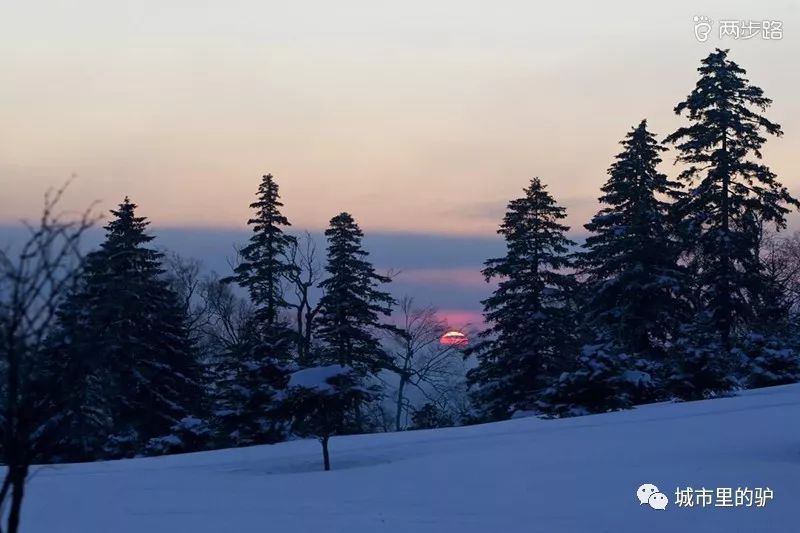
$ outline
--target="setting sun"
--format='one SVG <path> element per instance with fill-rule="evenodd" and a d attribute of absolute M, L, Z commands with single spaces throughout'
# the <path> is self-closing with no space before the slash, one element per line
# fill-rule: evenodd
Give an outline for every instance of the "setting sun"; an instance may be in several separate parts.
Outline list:
<path fill-rule="evenodd" d="M 467 336 L 463 333 L 458 331 L 450 331 L 441 336 L 440 341 L 441 345 L 453 346 L 465 346 L 468 344 L 468 340 Z"/>

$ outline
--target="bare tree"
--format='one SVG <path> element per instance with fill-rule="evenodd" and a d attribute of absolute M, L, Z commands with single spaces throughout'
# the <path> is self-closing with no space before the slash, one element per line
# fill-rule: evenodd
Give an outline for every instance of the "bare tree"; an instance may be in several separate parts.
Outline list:
<path fill-rule="evenodd" d="M 187 318 L 186 327 L 192 337 L 198 339 L 208 325 L 209 317 L 209 300 L 204 297 L 210 280 L 201 275 L 202 261 L 192 258 L 186 258 L 176 253 L 165 251 L 166 278 L 172 290 L 176 293 Z"/>
<path fill-rule="evenodd" d="M 319 300 L 312 294 L 322 277 L 323 270 L 317 256 L 317 247 L 313 237 L 308 231 L 287 250 L 288 261 L 296 267 L 287 276 L 288 289 L 294 292 L 294 301 L 289 304 L 294 309 L 297 340 L 298 362 L 307 363 L 312 346 L 314 321 L 320 309 Z"/>
<path fill-rule="evenodd" d="M 400 323 L 397 331 L 390 332 L 390 340 L 395 347 L 390 353 L 392 360 L 391 371 L 399 377 L 395 399 L 395 431 L 403 430 L 403 414 L 409 413 L 412 407 L 407 395 L 409 386 L 415 388 L 430 402 L 443 406 L 453 389 L 453 382 L 464 376 L 461 351 L 457 345 L 447 345 L 440 342 L 441 336 L 449 330 L 447 322 L 439 317 L 434 307 L 415 307 L 413 297 L 404 297 L 399 301 Z"/>
<path fill-rule="evenodd" d="M 82 256 L 79 247 L 81 237 L 98 219 L 88 210 L 74 220 L 67 220 L 55 211 L 69 182 L 63 188 L 46 193 L 41 217 L 36 225 L 26 223 L 29 233 L 27 240 L 20 245 L 0 251 L 0 356 L 3 378 L 0 412 L 3 442 L 2 456 L 7 469 L 0 495 L 0 505 L 5 503 L 10 494 L 10 505 L 6 527 L 9 533 L 18 532 L 25 485 L 31 464 L 45 453 L 49 437 L 58 417 L 58 400 L 50 397 L 50 388 L 43 385 L 40 363 L 47 338 L 53 329 L 59 307 L 78 282 L 82 264 Z"/>
<path fill-rule="evenodd" d="M 779 288 L 791 310 L 796 316 L 800 314 L 800 232 L 795 232 L 794 234 L 784 237 L 774 233 L 765 233 L 760 242 L 760 256 L 765 275 Z"/>
<path fill-rule="evenodd" d="M 204 317 L 201 322 L 202 326 L 202 337 L 210 353 L 220 353 L 225 350 L 241 343 L 244 337 L 252 326 L 255 314 L 255 308 L 249 300 L 237 294 L 230 284 L 222 281 L 215 276 L 204 279 L 199 288 L 199 299 L 204 303 L 200 304 Z"/>

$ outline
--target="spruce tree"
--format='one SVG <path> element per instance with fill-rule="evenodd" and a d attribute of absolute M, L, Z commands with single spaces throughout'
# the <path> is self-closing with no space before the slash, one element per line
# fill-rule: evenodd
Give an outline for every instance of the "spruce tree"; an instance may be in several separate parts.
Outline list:
<path fill-rule="evenodd" d="M 292 245 L 296 245 L 296 238 L 285 233 L 283 229 L 291 226 L 288 220 L 279 209 L 284 206 L 280 200 L 278 184 L 270 173 L 263 176 L 258 189 L 257 200 L 249 206 L 255 211 L 255 215 L 247 221 L 253 232 L 247 245 L 240 250 L 241 261 L 234 270 L 234 275 L 225 281 L 234 281 L 249 292 L 252 301 L 257 307 L 257 316 L 264 330 L 280 329 L 280 311 L 289 307 L 283 295 L 282 286 L 287 275 L 295 271 L 297 267 L 291 264 L 287 259 L 287 253 Z"/>
<path fill-rule="evenodd" d="M 275 414 L 279 391 L 285 386 L 292 361 L 293 333 L 280 313 L 289 307 L 282 290 L 285 281 L 298 268 L 287 259 L 290 248 L 296 244 L 296 239 L 283 231 L 291 225 L 281 212 L 282 204 L 277 183 L 271 173 L 263 176 L 258 189 L 257 200 L 249 205 L 256 213 L 247 221 L 253 232 L 247 245 L 240 250 L 241 261 L 234 271 L 234 275 L 222 281 L 236 283 L 247 290 L 255 307 L 254 317 L 244 325 L 245 331 L 240 332 L 239 342 L 227 348 L 218 365 L 217 390 L 215 410 L 218 426 L 225 442 L 235 445 L 244 445 L 277 442 L 284 437 L 283 426 Z"/>
<path fill-rule="evenodd" d="M 688 305 L 685 295 L 686 275 L 677 263 L 679 251 L 671 225 L 671 200 L 679 196 L 678 185 L 657 170 L 662 152 L 666 150 L 647 129 L 648 123 L 644 120 L 620 141 L 623 148 L 608 171 L 609 179 L 602 188 L 603 194 L 598 200 L 605 205 L 585 227 L 591 234 L 586 240 L 578 265 L 584 277 L 587 299 L 584 312 L 584 326 L 590 330 L 595 342 L 601 338 L 629 356 L 631 362 L 654 373 L 663 362 L 677 323 L 688 314 Z"/>
<path fill-rule="evenodd" d="M 698 69 L 700 76 L 693 91 L 675 107 L 676 115 L 686 113 L 691 124 L 680 128 L 665 139 L 678 149 L 678 161 L 688 165 L 678 176 L 690 189 L 677 206 L 677 211 L 683 218 L 688 244 L 687 255 L 698 278 L 702 310 L 726 352 L 734 345 L 734 336 L 752 317 L 752 303 L 758 289 L 760 273 L 758 257 L 759 228 L 761 224 L 773 224 L 779 228 L 784 228 L 790 207 L 799 205 L 768 167 L 760 162 L 766 134 L 777 136 L 783 135 L 780 126 L 761 115 L 772 104 L 760 88 L 750 83 L 743 68 L 728 58 L 728 51 L 717 49 L 706 57 Z"/>
<path fill-rule="evenodd" d="M 320 310 L 317 321 L 317 335 L 323 346 L 322 360 L 353 368 L 363 376 L 377 373 L 389 364 L 389 360 L 375 331 L 390 328 L 379 320 L 384 316 L 389 316 L 395 302 L 390 294 L 381 290 L 380 285 L 392 281 L 389 277 L 378 274 L 367 258 L 369 254 L 362 247 L 363 232 L 349 213 L 341 213 L 331 219 L 330 226 L 325 232 L 328 242 L 326 271 L 328 275 L 319 285 L 324 294 L 320 301 Z"/>
<path fill-rule="evenodd" d="M 161 263 L 163 254 L 146 246 L 155 238 L 145 232 L 149 222 L 135 214 L 136 206 L 126 197 L 118 209 L 110 212 L 115 216 L 106 227 L 106 238 L 98 250 L 87 256 L 83 284 L 62 309 L 59 338 L 55 341 L 65 354 L 64 371 L 74 392 L 73 413 L 83 412 L 110 415 L 112 426 L 105 445 L 107 455 L 114 457 L 130 455 L 143 452 L 149 440 L 170 434 L 171 428 L 188 416 L 201 413 L 203 409 L 203 391 L 197 353 L 188 332 L 185 312 L 165 279 Z M 70 435 L 72 441 L 89 437 L 85 435 Z M 92 405 L 93 398 L 102 398 L 102 405 Z"/>
<path fill-rule="evenodd" d="M 59 413 L 57 428 L 49 461 L 54 463 L 90 461 L 100 458 L 108 437 L 113 433 L 114 423 L 110 394 L 113 377 L 107 366 L 102 352 L 87 349 L 95 337 L 83 327 L 83 315 L 80 308 L 86 289 L 84 282 L 69 296 L 59 309 L 55 331 L 48 337 L 44 353 L 43 372 L 55 399 L 53 410 Z M 85 275 L 80 281 L 85 282 Z"/>
<path fill-rule="evenodd" d="M 479 365 L 468 373 L 468 381 L 476 401 L 489 419 L 507 418 L 516 410 L 534 408 L 540 392 L 564 369 L 575 343 L 575 316 L 571 300 L 575 285 L 570 269 L 569 247 L 575 245 L 565 235 L 569 228 L 560 222 L 566 217 L 565 208 L 558 206 L 539 178 L 533 178 L 523 197 L 510 201 L 498 233 L 506 239 L 506 256 L 487 260 L 482 272 L 486 280 L 499 279 L 498 287 L 490 297 L 483 301 L 484 314 L 488 327 L 479 334 L 479 342 L 467 350 L 468 355 L 475 354 Z"/>
<path fill-rule="evenodd" d="M 368 253 L 361 247 L 363 233 L 351 215 L 343 212 L 331 219 L 330 226 L 325 233 L 328 241 L 326 270 L 327 276 L 318 286 L 325 292 L 319 303 L 319 314 L 317 320 L 317 333 L 321 346 L 318 354 L 312 358 L 315 366 L 335 364 L 351 371 L 358 378 L 353 385 L 368 394 L 354 396 L 357 400 L 352 410 L 345 413 L 347 419 L 336 423 L 340 428 L 348 427 L 350 432 L 365 431 L 364 402 L 378 398 L 378 386 L 372 379 L 392 362 L 380 342 L 377 331 L 382 329 L 395 330 L 392 326 L 382 323 L 381 318 L 389 315 L 395 302 L 390 294 L 381 290 L 380 285 L 392 281 L 389 277 L 378 274 L 368 259 Z M 345 396 L 353 396 L 345 391 L 339 391 Z"/>

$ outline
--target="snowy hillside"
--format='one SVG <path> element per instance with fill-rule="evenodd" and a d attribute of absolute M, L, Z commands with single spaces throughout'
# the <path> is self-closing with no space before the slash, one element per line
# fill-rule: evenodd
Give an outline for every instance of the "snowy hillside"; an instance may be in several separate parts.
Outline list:
<path fill-rule="evenodd" d="M 150 459 L 34 468 L 25 504 L 22 527 L 25 533 L 260 532 L 368 533 L 575 532 L 796 532 L 800 522 L 800 385 L 750 391 L 739 397 L 683 404 L 658 404 L 630 411 L 549 422 L 530 418 L 466 428 L 335 438 L 331 441 L 333 472 L 321 472 L 319 443 L 313 441 Z M 775 497 L 763 507 L 715 508 L 677 508 L 674 491 L 678 488 L 770 487 Z M 664 512 L 639 505 L 635 492 L 641 483 L 654 483 L 671 501 Z"/>

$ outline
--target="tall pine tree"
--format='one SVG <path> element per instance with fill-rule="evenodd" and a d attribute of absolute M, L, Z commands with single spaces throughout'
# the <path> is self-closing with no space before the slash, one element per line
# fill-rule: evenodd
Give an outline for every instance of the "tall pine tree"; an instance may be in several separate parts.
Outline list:
<path fill-rule="evenodd" d="M 289 250 L 296 242 L 294 237 L 285 233 L 284 229 L 290 226 L 288 219 L 281 213 L 282 204 L 277 183 L 271 173 L 263 176 L 258 189 L 257 200 L 249 206 L 256 212 L 248 222 L 253 232 L 247 245 L 240 250 L 241 261 L 234 271 L 234 275 L 224 281 L 235 282 L 248 291 L 256 313 L 240 333 L 238 343 L 227 348 L 218 365 L 216 413 L 219 430 L 228 444 L 243 445 L 275 442 L 283 438 L 283 425 L 275 413 L 278 391 L 285 387 L 292 356 L 293 333 L 280 314 L 288 307 L 282 290 L 285 280 L 298 268 L 287 259 Z"/>
<path fill-rule="evenodd" d="M 476 401 L 489 419 L 507 418 L 516 410 L 533 408 L 540 393 L 552 379 L 560 374 L 574 348 L 575 317 L 571 299 L 575 284 L 570 271 L 569 247 L 575 245 L 565 235 L 569 228 L 560 222 L 566 217 L 565 208 L 558 206 L 539 178 L 533 178 L 523 197 L 510 201 L 498 233 L 505 238 L 507 249 L 505 257 L 488 259 L 482 272 L 487 280 L 500 279 L 499 284 L 492 296 L 483 301 L 485 318 L 489 327 L 480 333 L 479 342 L 466 353 L 476 355 L 479 365 L 468 372 L 468 380 Z"/>
<path fill-rule="evenodd" d="M 271 173 L 263 176 L 258 189 L 257 200 L 249 205 L 256 213 L 248 222 L 253 232 L 247 245 L 240 250 L 241 261 L 234 271 L 234 275 L 225 281 L 234 281 L 249 292 L 252 301 L 257 307 L 257 315 L 264 329 L 268 330 L 279 326 L 280 311 L 288 307 L 282 289 L 286 276 L 297 269 L 287 259 L 287 253 L 292 245 L 296 244 L 296 238 L 285 233 L 283 229 L 291 226 L 288 220 L 279 209 L 284 206 L 280 200 L 278 185 Z"/>
<path fill-rule="evenodd" d="M 691 123 L 668 136 L 666 140 L 678 149 L 678 161 L 688 165 L 678 176 L 690 189 L 677 208 L 684 220 L 690 247 L 688 252 L 699 282 L 703 309 L 726 351 L 732 347 L 734 334 L 751 318 L 751 304 L 759 288 L 760 268 L 758 250 L 761 224 L 773 224 L 779 228 L 786 227 L 785 217 L 790 207 L 799 205 L 768 167 L 759 162 L 765 134 L 782 136 L 781 127 L 760 114 L 771 105 L 771 100 L 745 77 L 746 71 L 728 58 L 728 51 L 717 49 L 704 59 L 698 70 L 700 77 L 689 96 L 675 107 L 676 114 L 686 113 Z"/>
<path fill-rule="evenodd" d="M 99 250 L 88 255 L 82 286 L 61 309 L 59 334 L 53 341 L 61 358 L 58 362 L 65 377 L 68 411 L 64 416 L 74 422 L 67 425 L 75 432 L 64 436 L 67 454 L 76 454 L 78 459 L 97 458 L 101 452 L 91 447 L 104 440 L 107 456 L 124 456 L 143 452 L 149 440 L 170 434 L 172 428 L 183 419 L 203 411 L 203 390 L 196 350 L 189 336 L 184 309 L 164 278 L 161 253 L 146 246 L 154 238 L 145 232 L 149 221 L 135 214 L 136 205 L 125 199 L 106 228 L 106 238 Z M 107 427 L 108 435 L 94 434 Z"/>
<path fill-rule="evenodd" d="M 662 152 L 666 150 L 647 129 L 648 123 L 644 120 L 620 141 L 623 148 L 608 171 L 609 179 L 602 188 L 603 194 L 598 200 L 605 205 L 585 227 L 591 234 L 586 240 L 579 262 L 579 268 L 584 275 L 587 298 L 584 317 L 585 324 L 595 337 L 602 338 L 633 358 L 632 362 L 642 362 L 642 370 L 654 371 L 664 361 L 669 342 L 675 331 L 676 324 L 687 314 L 688 306 L 685 295 L 686 274 L 678 265 L 679 250 L 672 227 L 670 202 L 679 196 L 678 185 L 657 170 Z"/>
<path fill-rule="evenodd" d="M 323 358 L 328 362 L 351 367 L 365 376 L 376 373 L 387 366 L 388 358 L 375 332 L 388 327 L 380 321 L 381 317 L 390 315 L 394 300 L 390 294 L 381 290 L 380 285 L 392 281 L 389 277 L 378 274 L 367 258 L 369 253 L 363 249 L 361 242 L 363 233 L 351 215 L 347 213 L 342 213 L 331 219 L 329 228 L 325 232 L 328 242 L 326 271 L 329 275 L 319 284 L 324 293 L 321 299 L 317 327 L 318 337 L 323 344 Z"/>
<path fill-rule="evenodd" d="M 390 364 L 390 360 L 381 343 L 376 331 L 394 328 L 381 322 L 381 318 L 389 316 L 395 302 L 390 294 L 381 290 L 380 285 L 392 281 L 389 277 L 378 274 L 368 259 L 368 252 L 363 249 L 361 242 L 363 233 L 351 215 L 344 212 L 330 219 L 330 227 L 324 232 L 328 240 L 326 269 L 327 277 L 318 285 L 325 292 L 320 301 L 320 309 L 317 321 L 317 334 L 322 346 L 316 360 L 317 365 L 334 364 L 351 369 L 361 380 L 360 386 L 372 386 L 369 380 Z M 353 431 L 364 430 L 363 410 L 361 405 L 357 405 L 354 414 Z"/>

